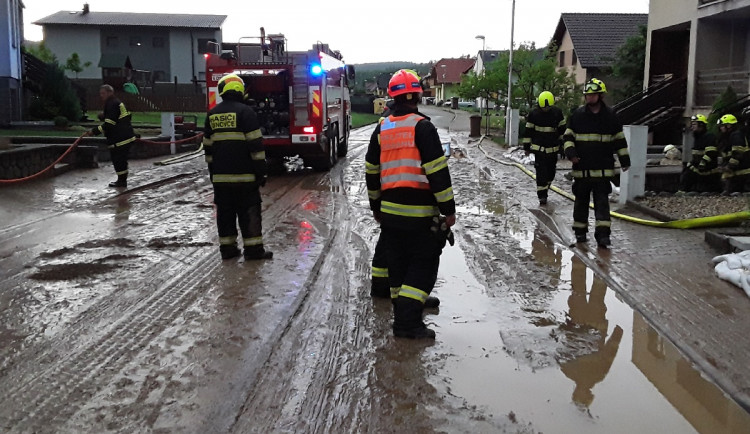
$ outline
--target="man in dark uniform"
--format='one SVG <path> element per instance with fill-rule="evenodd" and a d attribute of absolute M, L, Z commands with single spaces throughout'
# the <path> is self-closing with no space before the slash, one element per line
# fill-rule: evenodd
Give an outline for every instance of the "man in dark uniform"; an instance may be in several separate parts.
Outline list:
<path fill-rule="evenodd" d="M 693 132 L 694 142 L 691 160 L 683 170 L 681 177 L 680 190 L 678 194 L 694 191 L 703 191 L 705 192 L 716 191 L 720 190 L 720 173 L 716 170 L 718 163 L 718 150 L 715 135 L 707 130 L 708 119 L 703 114 L 698 114 L 691 117 L 691 128 Z"/>
<path fill-rule="evenodd" d="M 264 249 L 262 234 L 261 213 L 261 197 L 259 189 L 266 181 L 266 164 L 261 131 L 255 112 L 243 102 L 244 81 L 233 73 L 221 78 L 218 84 L 218 91 L 223 101 L 208 112 L 205 123 L 203 144 L 205 149 L 205 156 L 214 190 L 221 255 L 222 259 L 231 259 L 241 255 L 237 245 L 237 222 L 242 233 L 245 260 L 271 259 L 273 253 Z"/>
<path fill-rule="evenodd" d="M 111 187 L 127 187 L 128 169 L 128 156 L 131 144 L 137 139 L 132 127 L 130 114 L 123 103 L 116 98 L 112 86 L 105 84 L 100 87 L 100 97 L 104 104 L 104 111 L 100 117 L 103 124 L 87 132 L 84 136 L 95 136 L 101 134 L 105 135 L 113 164 L 118 179 L 108 185 Z"/>
<path fill-rule="evenodd" d="M 533 152 L 535 159 L 537 193 L 540 205 L 546 205 L 548 197 L 548 193 L 556 173 L 557 156 L 560 150 L 561 140 L 566 124 L 565 118 L 561 110 L 554 106 L 555 100 L 554 95 L 548 91 L 543 91 L 538 98 L 538 107 L 531 111 L 528 116 L 523 140 L 523 144 L 526 155 Z"/>
<path fill-rule="evenodd" d="M 630 160 L 622 125 L 614 113 L 603 101 L 603 95 L 606 91 L 605 83 L 593 77 L 584 87 L 585 104 L 572 113 L 568 127 L 564 135 L 564 149 L 567 157 L 572 161 L 573 191 L 575 196 L 573 229 L 578 243 L 587 242 L 589 199 L 593 195 L 596 224 L 594 236 L 599 247 L 606 248 L 610 245 L 611 223 L 608 197 L 611 192 L 611 180 L 615 175 L 613 154 L 617 154 L 623 171 L 629 170 Z"/>
<path fill-rule="evenodd" d="M 750 146 L 748 146 L 748 141 L 739 126 L 737 118 L 731 114 L 725 114 L 717 121 L 721 135 L 720 139 L 721 144 L 721 148 L 727 155 L 728 161 L 725 160 L 724 172 L 722 176 L 724 183 L 724 194 L 738 193 L 744 191 L 745 185 L 750 178 Z"/>
<path fill-rule="evenodd" d="M 422 319 L 424 304 L 436 282 L 440 255 L 445 244 L 447 230 L 455 224 L 455 204 L 448 164 L 436 129 L 429 119 L 417 111 L 417 104 L 422 90 L 419 77 L 412 70 L 398 70 L 389 81 L 388 93 L 395 101 L 392 114 L 377 126 L 371 138 L 366 157 L 366 179 L 370 206 L 376 219 L 381 225 L 381 238 L 385 245 L 391 293 L 395 299 L 393 331 L 395 336 L 415 339 L 436 337 L 434 331 L 426 327 Z"/>

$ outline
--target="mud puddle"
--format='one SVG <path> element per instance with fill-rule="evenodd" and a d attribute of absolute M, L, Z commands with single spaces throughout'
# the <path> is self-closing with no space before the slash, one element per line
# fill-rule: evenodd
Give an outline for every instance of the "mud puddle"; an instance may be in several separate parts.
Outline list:
<path fill-rule="evenodd" d="M 539 288 L 538 294 L 516 293 L 512 282 L 507 282 L 510 293 L 492 297 L 471 272 L 459 240 L 456 246 L 444 250 L 436 293 L 442 300 L 439 316 L 427 315 L 425 321 L 434 326 L 438 335 L 435 345 L 426 350 L 425 357 L 439 368 L 428 379 L 438 391 L 458 398 L 488 415 L 504 415 L 518 423 L 520 430 L 529 427 L 541 432 L 609 433 L 628 432 L 687 432 L 749 432 L 750 416 L 709 382 L 637 313 L 619 299 L 611 289 L 567 249 L 550 242 L 538 231 L 517 233 L 520 244 L 550 271 L 554 288 Z"/>

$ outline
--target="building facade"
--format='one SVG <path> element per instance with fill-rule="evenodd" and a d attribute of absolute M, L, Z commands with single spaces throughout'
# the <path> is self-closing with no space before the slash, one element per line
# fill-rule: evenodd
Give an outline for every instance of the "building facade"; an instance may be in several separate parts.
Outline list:
<path fill-rule="evenodd" d="M 103 80 L 114 84 L 131 80 L 135 77 L 153 82 L 167 82 L 188 83 L 205 80 L 205 64 L 204 53 L 215 52 L 222 40 L 221 28 L 226 15 L 205 15 L 91 12 L 85 5 L 82 11 L 74 12 L 62 11 L 34 22 L 43 27 L 45 45 L 52 51 L 63 64 L 74 52 L 78 53 L 82 64 L 91 63 L 78 74 L 79 79 Z"/>
<path fill-rule="evenodd" d="M 12 121 L 22 120 L 22 90 L 23 60 L 21 50 L 23 39 L 23 10 L 24 6 L 21 0 L 6 0 L 0 4 L 0 125 L 7 125 Z"/>
<path fill-rule="evenodd" d="M 685 106 L 685 117 L 699 112 L 705 113 L 727 87 L 731 86 L 740 98 L 750 94 L 750 0 L 650 0 L 649 12 L 647 48 L 644 83 L 652 84 L 666 76 L 685 77 L 687 84 Z"/>

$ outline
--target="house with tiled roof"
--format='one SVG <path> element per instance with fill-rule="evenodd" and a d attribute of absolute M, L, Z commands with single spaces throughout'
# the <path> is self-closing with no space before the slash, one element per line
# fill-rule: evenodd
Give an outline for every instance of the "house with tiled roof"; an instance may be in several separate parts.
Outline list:
<path fill-rule="evenodd" d="M 553 37 L 553 41 L 557 47 L 558 70 L 565 69 L 574 75 L 577 83 L 582 84 L 593 77 L 604 80 L 608 87 L 612 87 L 616 85 L 617 80 L 613 80 L 609 74 L 609 70 L 614 62 L 617 49 L 624 44 L 629 37 L 638 35 L 640 26 L 646 26 L 648 22 L 648 14 L 594 13 L 562 13 Z"/>
<path fill-rule="evenodd" d="M 475 63 L 475 59 L 471 58 L 443 58 L 434 64 L 430 72 L 431 79 L 431 88 L 437 101 L 445 101 L 453 97 L 458 95 L 457 89 L 461 82 L 463 75 L 471 71 Z"/>
<path fill-rule="evenodd" d="M 227 16 L 218 15 L 94 12 L 86 4 L 81 11 L 61 11 L 33 22 L 43 27 L 45 45 L 63 62 L 74 52 L 78 53 L 82 64 L 92 62 L 77 76 L 81 79 L 102 80 L 114 85 L 121 85 L 135 70 L 148 75 L 149 80 L 184 83 L 205 80 L 205 64 L 204 53 L 216 51 L 217 44 L 222 42 L 222 26 Z"/>

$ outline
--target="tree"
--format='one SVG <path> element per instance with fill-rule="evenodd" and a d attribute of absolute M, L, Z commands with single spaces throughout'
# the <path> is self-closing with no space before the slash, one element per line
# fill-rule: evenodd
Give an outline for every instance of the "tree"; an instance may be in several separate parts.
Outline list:
<path fill-rule="evenodd" d="M 57 59 L 50 49 L 45 46 L 44 40 L 37 45 L 30 44 L 29 46 L 25 47 L 27 52 L 32 55 L 46 63 L 57 63 Z"/>
<path fill-rule="evenodd" d="M 39 92 L 35 94 L 30 105 L 29 113 L 33 118 L 45 120 L 53 119 L 59 116 L 63 116 L 72 121 L 78 121 L 82 114 L 78 98 L 72 87 L 70 82 L 61 66 L 56 63 L 49 63 L 40 84 L 40 88 Z"/>
<path fill-rule="evenodd" d="M 538 50 L 533 43 L 523 43 L 514 51 L 513 72 L 514 79 L 511 106 L 527 111 L 535 106 L 537 95 L 544 90 L 552 92 L 556 97 L 559 106 L 566 114 L 580 102 L 580 88 L 576 86 L 574 78 L 565 70 L 557 71 L 555 59 L 556 49 L 552 44 L 542 51 Z M 478 76 L 472 72 L 464 76 L 458 90 L 461 97 L 468 98 L 490 95 L 496 95 L 495 102 L 504 106 L 507 102 L 509 52 L 502 52 L 496 60 L 488 64 L 484 73 Z"/>
<path fill-rule="evenodd" d="M 78 78 L 78 74 L 84 70 L 84 69 L 89 67 L 92 63 L 88 61 L 82 64 L 78 53 L 74 52 L 67 60 L 65 65 L 63 67 L 64 70 L 68 70 L 74 72 L 77 80 Z"/>
<path fill-rule="evenodd" d="M 621 100 L 640 92 L 643 90 L 643 81 L 645 65 L 646 49 L 647 30 L 646 26 L 641 25 L 638 30 L 638 34 L 628 38 L 625 43 L 617 49 L 616 54 L 612 68 L 612 73 L 614 77 L 623 79 L 624 85 L 614 90 L 615 98 Z"/>

